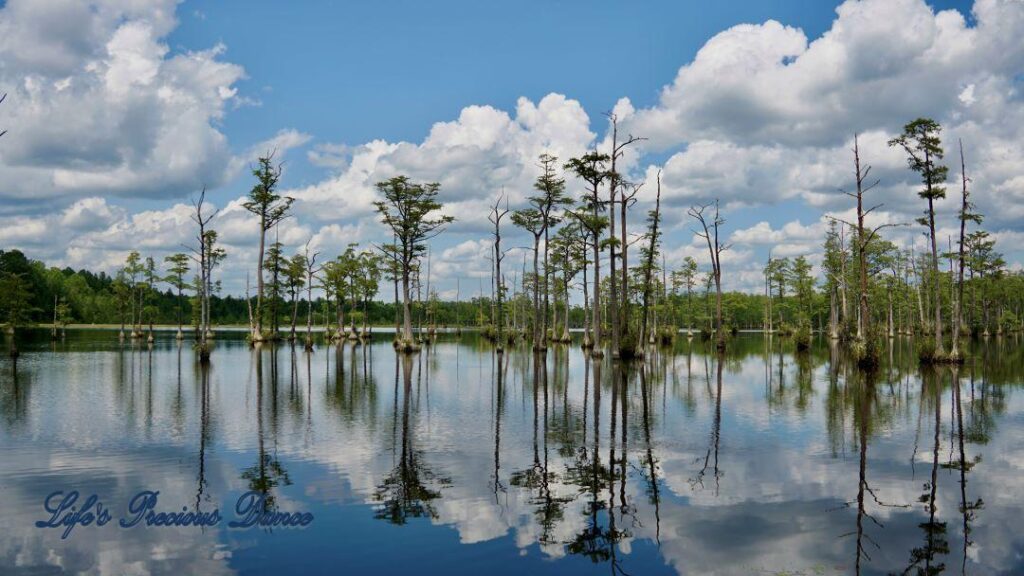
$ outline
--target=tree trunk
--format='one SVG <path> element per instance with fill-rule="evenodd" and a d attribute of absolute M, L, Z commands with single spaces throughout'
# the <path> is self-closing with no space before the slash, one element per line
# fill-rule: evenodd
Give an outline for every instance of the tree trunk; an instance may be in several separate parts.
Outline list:
<path fill-rule="evenodd" d="M 967 178 L 966 174 L 962 143 L 961 141 L 960 148 L 962 187 L 962 196 L 958 250 L 958 263 L 957 292 L 953 314 L 953 326 L 952 347 L 950 355 L 950 359 L 954 361 L 960 361 L 959 343 L 962 321 L 962 311 L 965 258 L 964 252 L 965 240 L 965 231 L 969 205 L 968 200 Z"/>
<path fill-rule="evenodd" d="M 257 342 L 262 340 L 262 309 L 264 289 L 264 284 L 263 273 L 265 244 L 266 224 L 265 216 L 261 216 L 260 223 L 260 232 L 257 274 L 257 302 L 255 316 L 251 325 L 251 336 L 253 341 Z"/>
<path fill-rule="evenodd" d="M 599 357 L 603 355 L 602 340 L 602 325 L 600 287 L 600 249 L 599 251 L 600 237 L 599 232 L 595 230 L 592 235 L 594 240 L 592 245 L 594 265 L 592 317 L 591 323 L 593 332 L 593 345 L 592 356 Z M 596 220 L 598 212 L 598 201 L 597 190 L 595 186 L 593 199 L 594 207 L 594 215 Z"/>
<path fill-rule="evenodd" d="M 627 199 L 625 194 L 625 190 L 620 190 L 620 211 L 621 217 L 620 226 L 621 232 L 620 236 L 621 248 L 620 252 L 621 258 L 621 268 L 620 272 L 621 276 L 620 297 L 620 339 L 622 332 L 629 332 L 631 320 L 629 297 L 628 268 L 627 218 Z"/>
<path fill-rule="evenodd" d="M 534 270 L 533 286 L 533 348 L 536 352 L 545 349 L 545 342 L 546 334 L 542 333 L 543 326 L 546 322 L 541 320 L 541 308 L 539 291 L 540 287 L 539 262 L 539 235 L 534 235 L 533 260 L 533 272 Z"/>
<path fill-rule="evenodd" d="M 292 303 L 293 311 L 291 319 L 290 339 L 294 341 L 296 337 L 296 329 L 298 310 L 298 302 L 297 291 L 293 290 L 292 295 Z"/>
<path fill-rule="evenodd" d="M 939 277 L 937 246 L 935 227 L 934 202 L 929 197 L 928 206 L 930 239 L 932 256 L 932 270 L 933 292 L 935 300 L 934 305 L 934 333 L 936 356 L 940 356 L 944 355 L 944 347 L 942 337 L 941 292 Z"/>
<path fill-rule="evenodd" d="M 612 333 L 612 357 L 617 357 L 619 353 L 620 337 L 619 298 L 616 262 L 616 249 L 613 241 L 609 244 L 610 256 L 610 298 L 608 302 Z M 610 221 L 609 236 L 614 241 L 615 233 L 615 205 L 616 183 L 614 176 L 611 178 L 609 208 Z M 614 158 L 611 169 L 614 173 Z"/>
<path fill-rule="evenodd" d="M 403 340 L 402 345 L 407 350 L 411 350 L 413 346 L 412 324 L 410 298 L 409 275 L 408 264 L 403 268 L 402 279 L 402 288 L 403 302 L 402 306 L 403 314 Z"/>

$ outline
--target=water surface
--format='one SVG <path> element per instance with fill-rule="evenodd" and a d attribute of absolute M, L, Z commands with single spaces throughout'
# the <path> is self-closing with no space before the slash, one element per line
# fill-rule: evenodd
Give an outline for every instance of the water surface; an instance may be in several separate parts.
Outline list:
<path fill-rule="evenodd" d="M 1006 337 L 972 344 L 974 362 L 959 369 L 918 369 L 910 340 L 893 340 L 878 373 L 871 377 L 850 369 L 837 348 L 818 340 L 809 353 L 795 353 L 791 342 L 741 334 L 723 357 L 686 338 L 636 364 L 589 360 L 577 346 L 555 346 L 542 360 L 525 349 L 513 349 L 500 360 L 474 334 L 444 335 L 416 356 L 396 355 L 384 334 L 367 345 L 318 346 L 312 354 L 285 344 L 251 349 L 235 335 L 218 338 L 209 369 L 200 368 L 189 345 L 162 333 L 154 344 L 118 342 L 115 331 L 73 331 L 60 343 L 41 331 L 20 337 L 21 359 L 0 363 L 0 574 L 274 574 L 278 573 L 615 574 L 1024 574 L 1024 362 L 1020 338 Z M 54 490 L 96 494 L 116 515 L 108 526 L 78 526 L 63 540 L 61 530 L 34 526 L 48 517 L 42 502 Z M 159 510 L 220 511 L 226 520 L 215 527 L 116 527 L 130 499 L 140 490 L 159 490 Z M 315 520 L 305 529 L 228 529 L 236 499 L 250 490 L 265 495 L 268 510 L 312 512 Z"/>

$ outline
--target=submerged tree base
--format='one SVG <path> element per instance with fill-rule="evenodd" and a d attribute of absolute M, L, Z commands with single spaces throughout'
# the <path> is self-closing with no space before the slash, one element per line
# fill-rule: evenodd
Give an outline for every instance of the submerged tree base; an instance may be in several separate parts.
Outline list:
<path fill-rule="evenodd" d="M 921 364 L 926 365 L 957 365 L 965 363 L 965 356 L 960 352 L 955 353 L 951 351 L 947 353 L 940 350 L 928 349 L 923 347 L 919 349 L 919 359 Z"/>
<path fill-rule="evenodd" d="M 414 353 L 421 350 L 421 345 L 413 339 L 403 339 L 405 338 L 394 341 L 394 347 L 399 351 L 405 353 Z"/>
<path fill-rule="evenodd" d="M 593 348 L 593 342 L 590 335 L 589 331 L 585 332 L 581 342 L 581 349 L 588 350 Z"/>

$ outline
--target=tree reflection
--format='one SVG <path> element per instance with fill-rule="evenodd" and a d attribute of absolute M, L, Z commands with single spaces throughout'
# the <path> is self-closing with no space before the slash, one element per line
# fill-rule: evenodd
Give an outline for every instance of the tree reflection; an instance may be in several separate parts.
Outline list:
<path fill-rule="evenodd" d="M 197 474 L 197 486 L 195 504 L 196 513 L 201 512 L 201 505 L 204 500 L 209 501 L 211 496 L 205 493 L 207 485 L 206 474 L 206 452 L 210 437 L 210 386 L 209 379 L 211 367 L 209 363 L 198 363 L 200 374 L 200 427 Z"/>
<path fill-rule="evenodd" d="M 722 380 L 724 361 L 724 353 L 720 352 L 715 359 L 716 382 L 716 388 L 713 393 L 714 401 L 714 410 L 712 428 L 708 447 L 704 458 L 702 467 L 695 476 L 689 480 L 692 489 L 699 487 L 704 489 L 704 479 L 710 466 L 715 483 L 714 494 L 718 497 L 720 486 L 720 479 L 724 475 L 719 468 L 719 447 L 721 423 Z M 705 365 L 706 379 L 710 385 L 710 375 L 707 365 L 707 357 L 705 357 Z"/>
<path fill-rule="evenodd" d="M 498 493 L 507 494 L 506 488 L 501 481 L 500 470 L 501 432 L 502 417 L 505 409 L 505 386 L 504 382 L 505 372 L 508 365 L 508 354 L 493 354 L 492 359 L 492 369 L 494 373 L 495 390 L 494 421 L 494 460 L 493 483 L 493 492 L 496 504 L 502 506 Z"/>
<path fill-rule="evenodd" d="M 854 384 L 852 394 L 856 399 L 853 412 L 856 425 L 859 458 L 858 463 L 858 488 L 856 500 L 856 519 L 855 574 L 861 575 L 863 560 L 871 562 L 871 557 L 864 542 L 870 543 L 875 549 L 880 549 L 879 543 L 866 532 L 865 519 L 869 521 L 880 530 L 885 526 L 867 510 L 867 499 L 869 495 L 876 506 L 894 508 L 906 508 L 910 506 L 882 502 L 868 480 L 868 447 L 876 424 L 886 418 L 878 412 L 882 403 L 878 401 L 877 372 L 853 368 L 851 362 L 842 364 L 846 369 L 846 381 Z M 854 504 L 848 501 L 847 506 Z"/>
<path fill-rule="evenodd" d="M 578 485 L 581 492 L 590 495 L 584 510 L 585 526 L 567 544 L 567 549 L 570 554 L 585 556 L 595 563 L 612 561 L 612 571 L 620 571 L 615 556 L 615 546 L 625 535 L 616 528 L 611 506 L 600 498 L 600 494 L 606 487 L 612 492 L 612 477 L 611 462 L 607 468 L 601 463 L 600 450 L 601 376 L 602 361 L 596 359 L 593 363 L 593 380 L 591 384 L 593 391 L 593 449 L 588 452 L 585 445 L 580 451 L 570 471 L 572 482 Z"/>
<path fill-rule="evenodd" d="M 980 454 L 970 461 L 966 456 L 965 441 L 964 420 L 963 416 L 961 383 L 958 365 L 952 365 L 951 370 L 953 401 L 955 416 L 955 431 L 958 449 L 956 461 L 946 466 L 955 469 L 959 472 L 960 500 L 959 509 L 962 519 L 962 538 L 963 542 L 962 553 L 961 573 L 966 575 L 966 564 L 968 556 L 968 550 L 973 543 L 970 538 L 971 532 L 971 522 L 976 519 L 977 512 L 983 508 L 985 502 L 980 498 L 968 501 L 967 475 L 981 460 Z"/>
<path fill-rule="evenodd" d="M 27 421 L 30 403 L 31 384 L 30 375 L 24 369 L 19 370 L 16 362 L 12 361 L 9 381 L 9 385 L 5 385 L 0 389 L 2 393 L 0 405 L 2 405 L 6 429 L 12 432 L 21 427 Z"/>
<path fill-rule="evenodd" d="M 945 570 L 945 564 L 939 557 L 949 553 L 949 544 L 946 538 L 947 528 L 946 523 L 938 519 L 936 501 L 939 461 L 941 418 L 941 395 L 936 368 L 922 368 L 922 397 L 930 393 L 934 411 L 932 462 L 930 480 L 923 485 L 923 492 L 918 501 L 923 504 L 928 517 L 927 521 L 918 524 L 924 533 L 924 545 L 911 549 L 910 558 L 910 565 L 904 570 L 903 574 L 914 573 L 920 575 L 938 574 Z"/>
<path fill-rule="evenodd" d="M 377 412 L 377 384 L 369 365 L 368 346 L 356 346 L 355 341 L 342 341 L 334 346 L 336 360 L 333 384 L 328 384 L 326 397 L 328 406 L 335 409 L 342 417 L 343 422 L 349 425 L 355 424 L 359 418 L 368 418 L 373 425 Z"/>
<path fill-rule="evenodd" d="M 535 514 L 542 531 L 538 539 L 542 543 L 551 543 L 553 527 L 564 517 L 563 509 L 565 504 L 572 499 L 552 496 L 551 484 L 558 482 L 558 477 L 549 467 L 548 431 L 549 423 L 549 393 L 546 355 L 534 354 L 532 376 L 533 410 L 533 463 L 528 469 L 513 472 L 510 478 L 510 485 L 526 489 L 531 492 L 530 502 L 535 508 Z M 539 414 L 543 405 L 543 415 Z"/>
<path fill-rule="evenodd" d="M 290 485 L 291 481 L 287 471 L 276 455 L 276 448 L 272 454 L 266 450 L 264 427 L 264 389 L 262 344 L 254 348 L 256 367 L 256 383 L 258 446 L 258 459 L 255 465 L 243 470 L 241 478 L 247 481 L 248 490 L 257 492 L 263 496 L 262 503 L 263 511 L 272 511 L 276 509 L 276 502 L 274 491 L 279 485 Z M 271 363 L 271 407 L 272 411 L 271 428 L 273 439 L 276 446 L 277 382 L 276 352 L 272 347 L 270 351 Z"/>
<path fill-rule="evenodd" d="M 405 525 L 410 519 L 424 517 L 434 519 L 438 517 L 433 502 L 442 497 L 440 489 L 431 488 L 430 484 L 439 484 L 442 488 L 450 483 L 450 479 L 435 474 L 423 461 L 423 454 L 415 447 L 410 413 L 412 385 L 412 366 L 413 356 L 409 354 L 396 354 L 396 364 L 401 361 L 403 390 L 402 395 L 401 432 L 401 451 L 398 457 L 398 463 L 377 487 L 372 498 L 381 504 L 375 510 L 375 518 L 384 520 L 392 524 Z M 396 380 L 396 397 L 394 418 L 397 425 L 399 419 L 397 401 L 397 377 Z"/>
<path fill-rule="evenodd" d="M 642 412 L 645 446 L 646 450 L 642 462 L 644 466 L 648 497 L 655 510 L 655 539 L 660 545 L 660 497 L 658 479 L 658 464 L 653 451 L 651 436 L 651 420 L 650 411 L 651 394 L 649 390 L 649 380 L 647 376 L 647 366 L 640 366 L 640 382 L 642 398 Z"/>

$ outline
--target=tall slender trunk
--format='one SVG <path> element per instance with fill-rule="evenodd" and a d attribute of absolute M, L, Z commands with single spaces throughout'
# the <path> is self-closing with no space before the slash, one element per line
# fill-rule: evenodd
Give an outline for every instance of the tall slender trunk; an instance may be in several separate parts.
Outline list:
<path fill-rule="evenodd" d="M 292 341 L 294 340 L 296 335 L 296 327 L 298 315 L 298 298 L 297 289 L 292 289 L 292 304 L 293 310 L 291 320 L 291 328 L 290 332 Z"/>
<path fill-rule="evenodd" d="M 584 342 L 593 345 L 592 334 L 592 328 L 591 319 L 588 313 L 590 310 L 590 303 L 588 281 L 587 268 L 584 262 L 584 266 L 582 267 L 583 281 L 582 285 L 584 298 L 583 321 L 584 319 Z"/>
<path fill-rule="evenodd" d="M 619 292 L 616 263 L 615 232 L 615 211 L 616 179 L 613 174 L 611 179 L 609 199 L 610 237 L 613 241 L 609 244 L 610 258 L 610 298 L 608 303 L 611 320 L 612 340 L 611 344 L 613 357 L 617 357 L 619 353 L 620 339 Z M 612 164 L 612 171 L 614 174 L 614 158 Z"/>
<path fill-rule="evenodd" d="M 965 231 L 969 208 L 966 170 L 962 142 L 960 141 L 960 150 L 962 185 L 962 195 L 958 249 L 958 261 L 957 292 L 953 314 L 953 327 L 951 359 L 957 361 L 960 357 L 959 343 L 962 321 L 962 311 L 965 256 L 964 252 L 965 242 Z"/>
<path fill-rule="evenodd" d="M 496 332 L 497 340 L 496 349 L 499 353 L 503 350 L 505 342 L 504 337 L 504 315 L 503 292 L 503 286 L 500 266 L 502 257 L 500 246 L 500 225 L 496 223 L 495 228 L 494 258 L 495 266 L 496 298 L 497 302 L 496 315 Z"/>
<path fill-rule="evenodd" d="M 931 267 L 934 301 L 934 333 L 936 356 L 944 356 L 944 346 L 942 336 L 941 291 L 939 276 L 937 245 L 935 223 L 934 200 L 931 195 L 932 189 L 932 176 L 929 171 L 926 178 L 926 183 L 928 194 L 928 216 L 930 243 L 932 260 Z M 930 154 L 926 149 L 925 154 L 925 165 L 930 167 Z"/>
<path fill-rule="evenodd" d="M 182 301 L 182 281 L 180 277 L 179 277 L 177 289 L 178 289 L 177 316 L 177 320 L 178 334 L 180 335 L 182 332 L 182 315 L 181 317 L 182 309 L 181 303 Z"/>
<path fill-rule="evenodd" d="M 594 230 L 592 235 L 593 241 L 592 245 L 594 270 L 593 287 L 594 292 L 592 313 L 593 347 L 592 356 L 599 356 L 603 354 L 601 337 L 602 335 L 602 325 L 600 287 L 600 234 L 598 230 Z M 593 205 L 593 215 L 596 222 L 599 212 L 599 202 L 597 185 L 594 186 L 592 199 Z"/>
<path fill-rule="evenodd" d="M 408 266 L 405 266 L 402 273 L 402 293 L 403 299 L 402 303 L 403 317 L 403 343 L 407 346 L 411 346 L 413 341 L 412 334 L 412 323 L 411 316 L 409 275 Z"/>
<path fill-rule="evenodd" d="M 549 298 L 550 291 L 549 280 L 550 269 L 549 268 L 549 228 L 546 216 L 543 223 L 544 231 L 544 293 L 542 331 L 542 336 L 546 342 L 548 335 L 548 323 L 550 303 Z M 551 324 L 552 337 L 555 337 L 556 323 Z"/>
<path fill-rule="evenodd" d="M 628 267 L 627 217 L 627 200 L 624 189 L 620 189 L 620 226 L 621 248 L 620 252 L 621 260 L 621 278 L 620 295 L 621 299 L 620 322 L 620 329 L 624 332 L 629 330 L 631 320 L 629 296 Z"/>
<path fill-rule="evenodd" d="M 646 265 L 644 269 L 645 275 L 644 280 L 642 310 L 641 329 L 637 343 L 637 349 L 642 350 L 643 344 L 648 338 L 648 311 L 655 252 L 657 248 L 658 231 L 660 216 L 660 197 L 661 189 L 659 172 L 655 209 L 653 215 L 650 236 L 650 242 L 648 248 Z M 623 226 L 623 235 L 625 235 L 625 226 Z M 622 216 L 625 217 L 625 209 Z"/>
<path fill-rule="evenodd" d="M 543 331 L 543 327 L 546 322 L 541 320 L 541 309 L 539 289 L 540 289 L 539 260 L 539 247 L 540 235 L 534 234 L 533 261 L 533 269 L 534 273 L 533 284 L 533 350 L 542 350 L 546 347 L 544 341 L 546 336 Z"/>
<path fill-rule="evenodd" d="M 264 288 L 263 268 L 264 264 L 265 250 L 266 220 L 265 216 L 261 216 L 260 223 L 260 234 L 258 250 L 257 283 L 257 300 L 255 313 L 255 317 L 251 322 L 251 336 L 254 342 L 262 340 L 262 311 Z"/>
<path fill-rule="evenodd" d="M 313 278 L 312 271 L 310 270 L 307 277 L 307 325 L 305 346 L 307 350 L 312 348 L 312 335 L 313 313 L 312 289 L 313 285 Z"/>
<path fill-rule="evenodd" d="M 891 289 L 887 291 L 888 299 L 888 324 L 887 331 L 888 337 L 892 338 L 894 335 L 894 331 L 893 298 L 892 291 Z"/>

